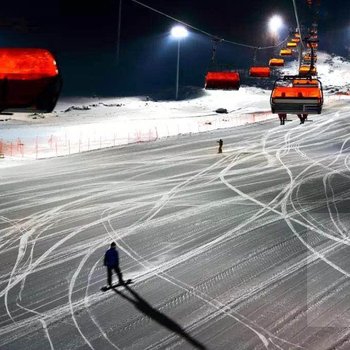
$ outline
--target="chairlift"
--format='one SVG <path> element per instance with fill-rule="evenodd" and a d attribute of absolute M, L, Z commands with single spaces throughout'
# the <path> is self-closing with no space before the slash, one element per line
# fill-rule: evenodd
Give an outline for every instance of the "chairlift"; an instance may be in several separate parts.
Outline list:
<path fill-rule="evenodd" d="M 312 60 L 311 54 L 306 54 L 303 56 L 303 60 L 306 64 L 310 64 Z M 314 55 L 314 63 L 318 62 L 317 61 L 317 55 Z"/>
<path fill-rule="evenodd" d="M 300 38 L 292 38 L 291 41 L 292 43 L 296 43 L 296 44 L 300 43 Z"/>
<path fill-rule="evenodd" d="M 306 86 L 303 86 L 308 78 L 304 78 L 299 76 L 285 76 L 276 80 L 271 95 L 270 100 L 271 110 L 273 114 L 278 114 L 282 125 L 284 124 L 287 114 L 297 114 L 301 123 L 304 123 L 307 118 L 308 114 L 321 114 L 323 103 L 323 91 L 321 81 L 317 79 L 310 79 L 310 85 Z M 298 86 L 295 82 L 302 82 L 302 85 Z M 317 85 L 315 85 L 315 81 L 317 81 Z"/>
<path fill-rule="evenodd" d="M 279 66 L 284 66 L 284 59 L 275 58 L 271 58 L 269 62 L 269 66 L 272 67 L 277 67 L 275 66 L 281 67 Z"/>
<path fill-rule="evenodd" d="M 317 49 L 318 47 L 318 43 L 316 42 L 308 42 L 307 45 L 308 49 L 309 48 Z"/>
<path fill-rule="evenodd" d="M 252 66 L 249 70 L 249 75 L 252 77 L 265 78 L 269 78 L 271 74 L 271 70 L 270 67 L 262 66 Z"/>
<path fill-rule="evenodd" d="M 312 76 L 316 76 L 317 75 L 317 71 L 316 67 L 309 65 L 301 65 L 299 69 L 299 74 L 302 76 L 308 75 Z"/>
<path fill-rule="evenodd" d="M 317 79 L 309 79 L 301 78 L 297 78 L 293 80 L 292 85 L 294 87 L 304 87 L 302 88 L 311 87 L 317 87 L 319 83 Z"/>
<path fill-rule="evenodd" d="M 286 49 L 281 49 L 280 52 L 280 56 L 291 56 L 292 54 L 292 50 L 288 48 L 284 48 Z"/>
<path fill-rule="evenodd" d="M 56 104 L 61 88 L 61 80 L 55 59 L 52 54 L 47 49 L 31 48 L 0 48 L 0 112 L 38 112 L 47 113 L 52 111 Z"/>
<path fill-rule="evenodd" d="M 250 77 L 259 78 L 269 78 L 271 74 L 271 71 L 269 66 L 264 66 L 258 65 L 256 64 L 257 58 L 257 53 L 259 49 L 260 48 L 255 48 L 254 52 L 253 63 L 249 70 L 249 75 Z"/>
<path fill-rule="evenodd" d="M 223 40 L 219 38 L 213 39 L 212 54 L 211 62 L 212 68 L 210 68 L 205 77 L 205 89 L 210 90 L 218 89 L 227 90 L 239 90 L 240 84 L 240 75 L 237 71 L 233 71 L 229 69 L 222 67 L 216 64 L 216 55 L 217 45 Z"/>
<path fill-rule="evenodd" d="M 297 43 L 295 42 L 288 42 L 287 44 L 287 48 L 296 48 L 297 47 Z"/>
<path fill-rule="evenodd" d="M 210 71 L 206 73 L 205 82 L 205 89 L 209 90 L 213 89 L 232 90 L 239 90 L 240 84 L 240 76 L 238 72 L 232 71 Z"/>

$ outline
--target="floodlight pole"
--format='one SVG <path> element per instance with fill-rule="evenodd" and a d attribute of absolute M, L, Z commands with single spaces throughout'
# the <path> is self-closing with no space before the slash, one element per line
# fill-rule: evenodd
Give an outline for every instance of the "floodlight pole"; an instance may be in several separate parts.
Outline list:
<path fill-rule="evenodd" d="M 117 50 L 116 54 L 117 58 L 117 64 L 119 64 L 120 50 L 120 45 L 121 27 L 121 23 L 122 5 L 122 0 L 119 0 L 119 5 L 118 20 L 118 24 L 117 41 Z"/>
<path fill-rule="evenodd" d="M 178 96 L 179 82 L 179 71 L 180 55 L 180 43 L 181 39 L 179 38 L 178 37 L 177 54 L 177 62 L 176 79 L 176 95 L 175 99 L 178 100 Z"/>

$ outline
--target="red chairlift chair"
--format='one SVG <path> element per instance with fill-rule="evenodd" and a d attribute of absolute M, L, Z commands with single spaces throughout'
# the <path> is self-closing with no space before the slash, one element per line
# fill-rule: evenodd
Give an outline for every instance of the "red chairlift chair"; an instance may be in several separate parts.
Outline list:
<path fill-rule="evenodd" d="M 206 74 L 205 81 L 205 89 L 213 89 L 234 90 L 239 90 L 240 84 L 240 76 L 238 72 L 220 71 L 210 71 Z"/>
<path fill-rule="evenodd" d="M 249 75 L 252 77 L 265 78 L 269 78 L 271 74 L 271 70 L 270 67 L 260 66 L 252 66 L 249 71 Z"/>
<path fill-rule="evenodd" d="M 61 88 L 62 83 L 56 63 L 55 59 L 51 53 L 46 49 L 30 48 L 0 48 L 0 112 L 51 112 L 55 107 Z"/>

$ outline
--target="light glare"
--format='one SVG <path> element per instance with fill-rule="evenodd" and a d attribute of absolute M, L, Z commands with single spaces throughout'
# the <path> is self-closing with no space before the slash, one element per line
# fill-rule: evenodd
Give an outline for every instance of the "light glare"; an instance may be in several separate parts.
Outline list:
<path fill-rule="evenodd" d="M 283 22 L 280 16 L 276 15 L 275 15 L 270 19 L 269 24 L 269 29 L 273 34 L 277 33 L 279 29 L 283 26 Z"/>
<path fill-rule="evenodd" d="M 183 26 L 178 25 L 178 26 L 173 27 L 171 30 L 171 35 L 176 38 L 181 39 L 179 38 L 184 38 L 188 36 L 188 32 L 186 28 Z"/>

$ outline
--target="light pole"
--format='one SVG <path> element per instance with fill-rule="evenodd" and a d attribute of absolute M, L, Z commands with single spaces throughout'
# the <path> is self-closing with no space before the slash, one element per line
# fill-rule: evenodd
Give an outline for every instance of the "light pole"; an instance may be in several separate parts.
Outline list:
<path fill-rule="evenodd" d="M 176 100 L 178 100 L 179 77 L 179 72 L 180 52 L 180 45 L 181 39 L 182 39 L 188 36 L 188 32 L 186 28 L 184 26 L 179 25 L 175 26 L 171 29 L 171 36 L 177 39 L 178 46 L 177 44 L 177 61 L 176 80 Z"/>
<path fill-rule="evenodd" d="M 117 50 L 116 54 L 117 58 L 117 64 L 119 64 L 120 48 L 120 43 L 121 27 L 122 9 L 122 0 L 119 0 L 119 4 L 118 19 L 118 24 L 117 41 Z"/>

